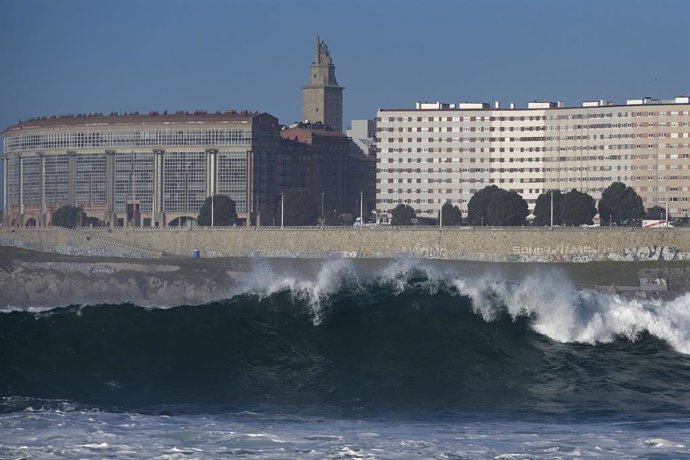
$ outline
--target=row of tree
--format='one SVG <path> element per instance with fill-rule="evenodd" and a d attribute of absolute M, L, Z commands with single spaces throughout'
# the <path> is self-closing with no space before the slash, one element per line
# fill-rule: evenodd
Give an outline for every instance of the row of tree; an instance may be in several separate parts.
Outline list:
<path fill-rule="evenodd" d="M 591 225 L 598 211 L 602 223 L 623 225 L 638 221 L 643 218 L 660 219 L 667 218 L 666 211 L 660 207 L 655 207 L 645 213 L 641 197 L 631 188 L 620 182 L 615 182 L 604 190 L 598 205 L 592 196 L 574 189 L 564 194 L 557 190 L 541 194 L 536 200 L 533 225 L 564 225 L 568 226 Z M 516 192 L 490 185 L 476 192 L 469 201 L 467 224 L 475 226 L 517 226 L 524 225 L 529 212 L 527 202 Z M 307 188 L 298 188 L 287 191 L 277 203 L 275 211 L 276 224 L 282 223 L 287 226 L 308 226 L 317 224 L 319 216 L 316 202 Z M 213 205 L 213 225 L 218 226 L 233 226 L 237 221 L 236 202 L 226 195 L 217 195 L 206 199 L 199 212 L 198 225 L 211 226 L 211 208 Z M 53 214 L 53 224 L 70 228 L 88 224 L 88 219 L 81 208 L 64 205 Z M 413 225 L 417 221 L 414 209 L 407 204 L 399 204 L 392 212 L 392 225 Z M 450 203 L 444 203 L 439 215 L 442 225 L 454 226 L 463 224 L 461 209 Z M 326 224 L 333 225 L 335 216 L 326 216 Z"/>
<path fill-rule="evenodd" d="M 277 224 L 282 223 L 287 226 L 309 226 L 317 224 L 319 216 L 316 201 L 309 190 L 305 188 L 296 188 L 289 190 L 283 194 L 281 204 L 280 197 L 275 205 L 274 218 Z M 211 210 L 212 202 L 214 211 L 213 222 L 214 226 L 231 226 L 237 221 L 236 204 L 230 197 L 223 195 L 217 195 L 207 198 L 199 211 L 198 224 L 204 226 L 211 226 Z"/>
<path fill-rule="evenodd" d="M 293 226 L 303 226 L 316 225 L 318 222 L 317 205 L 308 189 L 298 188 L 284 192 L 282 207 L 279 201 L 276 207 L 276 222 L 280 224 L 281 210 L 283 214 L 284 225 Z M 213 226 L 233 226 L 237 221 L 236 203 L 229 196 L 220 194 L 206 199 L 199 211 L 197 219 L 198 225 L 205 226 L 210 226 L 213 219 Z M 82 208 L 66 205 L 57 209 L 52 216 L 52 224 L 68 228 L 89 225 L 91 218 L 87 217 Z"/>
<path fill-rule="evenodd" d="M 604 190 L 597 209 L 596 202 L 592 196 L 574 189 L 563 194 L 559 190 L 540 194 L 535 204 L 533 225 L 541 226 L 550 224 L 571 226 L 592 225 L 593 219 L 598 212 L 602 223 L 624 225 L 639 221 L 643 218 L 660 219 L 667 218 L 664 208 L 656 206 L 646 213 L 640 196 L 631 188 L 620 182 L 614 182 Z M 517 226 L 524 225 L 529 212 L 527 203 L 517 192 L 504 190 L 494 185 L 490 185 L 480 190 L 473 195 L 468 204 L 468 224 L 475 226 Z M 460 225 L 462 221 L 461 209 L 449 203 L 442 205 L 439 215 L 439 219 L 443 225 Z M 413 208 L 408 205 L 400 204 L 392 212 L 392 225 L 412 225 L 416 216 Z"/>

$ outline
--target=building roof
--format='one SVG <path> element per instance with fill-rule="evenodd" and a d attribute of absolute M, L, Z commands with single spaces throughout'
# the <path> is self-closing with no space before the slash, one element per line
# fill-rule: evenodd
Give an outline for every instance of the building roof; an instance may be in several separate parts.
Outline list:
<path fill-rule="evenodd" d="M 19 122 L 5 129 L 3 133 L 19 130 L 36 128 L 82 126 L 114 125 L 121 124 L 145 124 L 211 122 L 226 122 L 251 121 L 258 117 L 267 116 L 273 118 L 277 124 L 277 118 L 265 113 L 246 111 L 232 111 L 209 113 L 205 111 L 179 111 L 174 113 L 162 112 L 150 112 L 146 114 L 141 114 L 137 112 L 120 114 L 114 113 L 106 115 L 98 113 L 94 114 L 59 115 L 37 118 Z"/>
<path fill-rule="evenodd" d="M 342 133 L 334 131 L 324 125 L 320 124 L 316 127 L 310 124 L 299 123 L 281 131 L 281 136 L 285 139 L 296 140 L 303 143 L 305 142 L 310 143 L 314 137 L 330 138 L 334 140 L 342 140 L 347 141 L 348 139 L 346 135 Z"/>
<path fill-rule="evenodd" d="M 567 105 L 561 102 L 545 101 L 533 101 L 528 103 L 527 107 L 519 107 L 512 102 L 508 107 L 497 106 L 498 102 L 491 104 L 483 102 L 471 103 L 465 102 L 455 103 L 433 102 L 417 102 L 415 107 L 401 108 L 380 108 L 377 112 L 432 112 L 436 111 L 459 112 L 470 112 L 521 111 L 564 110 L 598 108 L 606 109 L 641 106 L 651 107 L 663 105 L 690 105 L 690 96 L 679 96 L 671 99 L 655 99 L 648 97 L 637 99 L 629 99 L 624 103 L 611 102 L 603 99 L 583 101 L 581 105 Z"/>

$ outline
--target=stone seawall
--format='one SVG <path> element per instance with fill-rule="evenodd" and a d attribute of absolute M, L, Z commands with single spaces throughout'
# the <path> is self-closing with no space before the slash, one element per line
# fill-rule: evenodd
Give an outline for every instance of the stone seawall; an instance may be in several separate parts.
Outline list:
<path fill-rule="evenodd" d="M 661 260 L 690 260 L 690 229 L 590 228 L 533 228 L 529 227 L 507 228 L 434 227 L 300 228 L 249 228 L 238 228 L 82 229 L 75 231 L 47 228 L 25 229 L 0 229 L 0 245 L 9 245 L 42 251 L 127 257 L 156 257 L 162 254 L 185 256 L 191 256 L 193 250 L 198 249 L 202 257 L 252 256 L 321 258 L 326 257 L 385 258 L 406 255 L 432 259 L 526 262 L 565 262 Z"/>

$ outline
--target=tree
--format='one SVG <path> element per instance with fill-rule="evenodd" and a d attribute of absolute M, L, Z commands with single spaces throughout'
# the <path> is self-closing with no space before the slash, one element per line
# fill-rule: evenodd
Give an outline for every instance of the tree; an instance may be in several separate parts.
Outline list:
<path fill-rule="evenodd" d="M 658 220 L 670 220 L 671 218 L 670 212 L 667 214 L 665 208 L 658 205 L 648 209 L 644 217 L 645 219 Z"/>
<path fill-rule="evenodd" d="M 413 224 L 412 220 L 416 218 L 416 214 L 413 208 L 408 205 L 400 203 L 394 208 L 391 213 L 392 214 L 391 225 L 411 225 Z"/>
<path fill-rule="evenodd" d="M 468 218 L 469 224 L 473 226 L 488 225 L 487 211 L 489 203 L 490 202 L 492 193 L 500 189 L 495 185 L 490 185 L 478 191 L 473 195 L 468 203 Z"/>
<path fill-rule="evenodd" d="M 284 218 L 284 225 L 291 226 L 298 226 L 317 225 L 319 214 L 316 203 L 312 196 L 311 192 L 305 188 L 293 188 L 283 194 Z M 276 222 L 280 223 L 281 211 L 281 204 L 279 199 L 277 207 Z"/>
<path fill-rule="evenodd" d="M 200 209 L 198 217 L 198 224 L 202 226 L 211 226 L 211 207 L 213 203 L 213 226 L 231 226 L 237 222 L 236 203 L 229 196 L 218 194 L 207 198 Z"/>
<path fill-rule="evenodd" d="M 535 204 L 533 225 L 538 226 L 551 225 L 551 205 L 552 195 L 551 191 L 539 195 Z M 558 226 L 562 222 L 561 211 L 561 201 L 562 195 L 560 190 L 553 190 L 553 224 Z"/>
<path fill-rule="evenodd" d="M 52 225 L 68 228 L 75 228 L 81 225 L 84 220 L 86 215 L 81 208 L 68 205 L 66 205 L 59 208 L 53 213 L 52 220 Z"/>
<path fill-rule="evenodd" d="M 514 226 L 523 225 L 529 212 L 527 203 L 517 192 L 504 190 L 494 185 L 490 185 L 475 193 L 468 204 L 468 219 L 471 225 Z"/>
<path fill-rule="evenodd" d="M 573 188 L 571 191 L 563 195 L 561 202 L 561 215 L 564 223 L 568 226 L 577 226 L 585 224 L 589 225 L 593 225 L 593 218 L 597 212 L 594 198 L 588 194 L 580 192 Z"/>
<path fill-rule="evenodd" d="M 462 213 L 458 206 L 453 206 L 450 202 L 446 202 L 442 207 L 440 213 L 441 224 L 444 226 L 454 226 L 462 224 Z"/>
<path fill-rule="evenodd" d="M 602 225 L 608 222 L 619 224 L 629 223 L 635 220 L 640 220 L 644 215 L 644 209 L 641 197 L 631 188 L 620 182 L 614 182 L 603 191 L 601 199 L 599 202 L 599 213 Z"/>
<path fill-rule="evenodd" d="M 492 195 L 487 212 L 488 224 L 494 226 L 517 226 L 524 225 L 526 217 L 529 213 L 528 204 L 517 192 L 500 189 Z"/>

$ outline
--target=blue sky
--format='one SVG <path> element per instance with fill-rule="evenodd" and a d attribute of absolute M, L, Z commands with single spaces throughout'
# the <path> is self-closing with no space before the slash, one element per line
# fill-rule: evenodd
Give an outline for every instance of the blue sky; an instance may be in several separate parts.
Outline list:
<path fill-rule="evenodd" d="M 590 0 L 434 1 L 350 0 L 237 1 L 225 0 L 0 0 L 0 125 L 3 129 L 21 119 L 50 114 L 123 111 L 251 109 L 273 113 L 285 124 L 301 118 L 301 86 L 306 84 L 317 32 L 325 39 L 332 53 L 339 83 L 345 87 L 344 126 L 353 118 L 372 118 L 380 107 L 410 107 L 418 100 L 514 102 L 521 106 L 532 100 L 560 100 L 577 105 L 581 100 L 603 98 L 620 102 L 633 97 L 670 97 L 690 93 L 690 1 Z"/>

